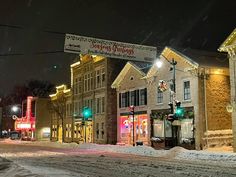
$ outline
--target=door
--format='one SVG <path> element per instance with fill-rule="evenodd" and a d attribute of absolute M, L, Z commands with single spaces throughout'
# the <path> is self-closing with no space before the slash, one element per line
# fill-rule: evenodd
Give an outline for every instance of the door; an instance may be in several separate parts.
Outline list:
<path fill-rule="evenodd" d="M 63 129 L 62 131 L 62 125 L 60 125 L 58 131 L 58 141 L 61 142 L 62 142 L 62 133 Z"/>

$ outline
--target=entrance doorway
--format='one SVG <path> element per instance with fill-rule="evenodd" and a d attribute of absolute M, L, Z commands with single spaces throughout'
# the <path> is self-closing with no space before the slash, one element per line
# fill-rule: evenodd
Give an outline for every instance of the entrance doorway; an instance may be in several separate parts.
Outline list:
<path fill-rule="evenodd" d="M 62 125 L 60 125 L 58 131 L 58 141 L 61 142 L 62 142 L 62 137 L 63 139 L 62 134 L 63 128 L 62 130 Z"/>

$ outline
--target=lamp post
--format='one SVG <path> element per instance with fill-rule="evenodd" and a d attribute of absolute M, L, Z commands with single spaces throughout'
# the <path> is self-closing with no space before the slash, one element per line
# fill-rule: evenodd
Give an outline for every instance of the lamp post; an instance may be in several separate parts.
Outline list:
<path fill-rule="evenodd" d="M 134 107 L 132 104 L 130 107 L 130 111 L 133 121 L 133 133 L 132 131 L 133 135 L 133 146 L 135 146 L 135 142 L 134 133 L 134 126 L 135 128 L 134 120 L 135 122 L 134 117 L 135 119 L 134 112 Z"/>
<path fill-rule="evenodd" d="M 174 108 L 176 100 L 176 70 L 177 60 L 176 62 L 173 58 L 170 62 L 165 56 L 162 55 L 162 56 L 171 66 L 171 70 L 173 70 L 173 74 L 172 79 L 173 89 L 171 90 L 172 98 L 171 103 L 169 103 L 171 114 L 172 117 L 174 118 L 175 110 Z M 174 143 L 174 132 L 173 125 L 171 125 L 172 135 L 172 139 Z M 156 64 L 159 69 L 162 65 L 163 64 L 159 61 L 157 61 Z M 164 128 L 165 126 L 165 120 L 164 122 Z M 175 120 L 173 119 L 170 121 L 174 121 Z M 165 140 L 165 144 L 166 146 L 166 142 Z M 165 129 L 164 131 L 166 131 Z"/>

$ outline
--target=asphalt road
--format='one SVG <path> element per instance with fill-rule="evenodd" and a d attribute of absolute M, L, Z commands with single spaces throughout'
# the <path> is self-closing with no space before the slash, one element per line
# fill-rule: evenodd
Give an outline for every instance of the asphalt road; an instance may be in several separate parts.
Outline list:
<path fill-rule="evenodd" d="M 213 164 L 204 161 L 198 162 L 179 160 L 175 160 L 170 157 L 166 158 L 149 157 L 125 154 L 103 152 L 94 150 L 93 151 L 86 149 L 58 148 L 52 147 L 38 146 L 30 144 L 4 143 L 0 141 L 0 156 L 4 158 L 0 162 L 0 176 L 6 177 L 15 176 L 50 176 L 65 177 L 74 176 L 83 177 L 87 176 L 106 177 L 151 177 L 155 176 L 164 177 L 213 177 L 236 177 L 236 167 L 229 167 L 225 165 Z"/>

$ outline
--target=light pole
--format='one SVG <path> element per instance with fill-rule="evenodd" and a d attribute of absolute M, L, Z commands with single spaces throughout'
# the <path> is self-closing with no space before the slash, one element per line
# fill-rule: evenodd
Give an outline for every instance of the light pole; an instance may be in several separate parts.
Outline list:
<path fill-rule="evenodd" d="M 171 117 L 170 121 L 173 122 L 174 120 L 175 109 L 174 108 L 176 101 L 176 70 L 177 60 L 176 62 L 173 58 L 170 62 L 165 56 L 162 55 L 163 58 L 172 66 L 171 69 L 172 71 L 173 69 L 173 74 L 172 79 L 173 89 L 171 89 L 172 99 L 170 103 L 169 104 L 171 113 L 168 117 L 171 115 Z M 171 123 L 172 139 L 173 145 L 175 145 L 174 136 L 174 131 L 173 126 Z M 159 69 L 162 65 L 163 64 L 159 61 L 157 61 L 156 64 Z M 165 127 L 165 120 L 164 122 L 164 127 Z M 164 129 L 164 133 L 166 131 L 165 128 Z M 165 140 L 165 144 L 166 146 L 166 142 Z"/>
<path fill-rule="evenodd" d="M 173 76 L 172 80 L 173 84 L 173 94 L 172 101 L 171 114 L 174 114 L 174 107 L 176 99 L 176 82 L 175 84 L 176 80 L 176 70 L 177 60 L 176 62 L 173 58 L 171 62 L 169 62 L 173 67 Z M 176 145 L 174 133 L 174 129 L 172 124 L 171 123 L 172 136 L 173 146 L 174 146 Z"/>
<path fill-rule="evenodd" d="M 132 116 L 133 122 L 133 133 L 132 131 L 133 135 L 133 146 L 135 146 L 135 142 L 134 133 L 134 126 L 135 128 L 134 120 L 135 122 L 134 117 L 134 107 L 132 104 L 130 107 L 130 112 Z"/>

